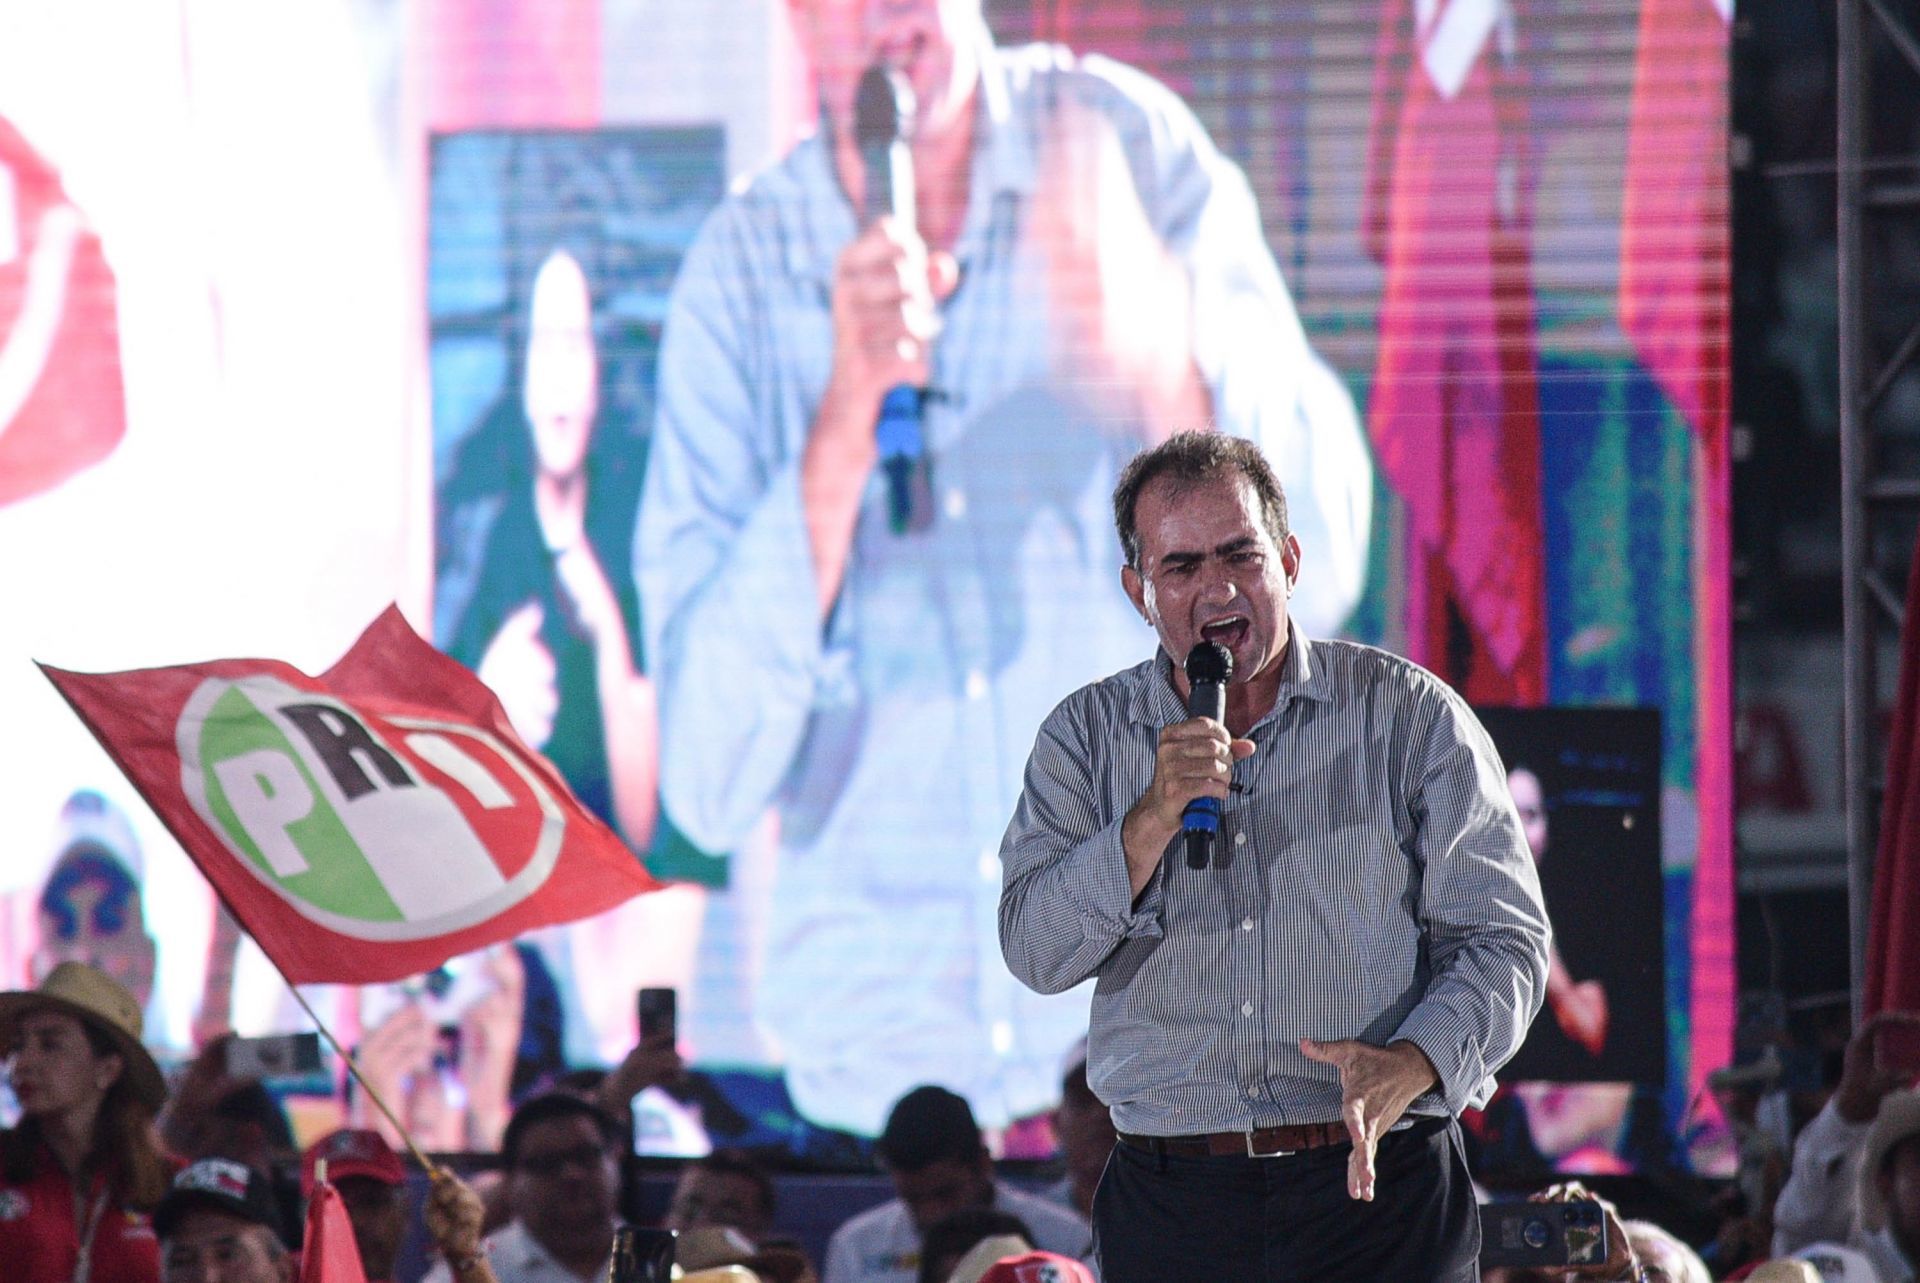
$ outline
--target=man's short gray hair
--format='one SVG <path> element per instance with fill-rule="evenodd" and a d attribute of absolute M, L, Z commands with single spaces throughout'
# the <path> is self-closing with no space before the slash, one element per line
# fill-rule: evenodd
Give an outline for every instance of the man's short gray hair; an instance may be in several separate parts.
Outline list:
<path fill-rule="evenodd" d="M 1115 524 L 1127 565 L 1139 570 L 1141 550 L 1136 518 L 1138 498 L 1150 483 L 1164 478 L 1171 483 L 1177 495 L 1231 473 L 1246 478 L 1261 506 L 1263 520 L 1276 545 L 1283 544 L 1289 533 L 1286 497 L 1276 474 L 1257 446 L 1245 439 L 1211 429 L 1180 432 L 1162 443 L 1137 454 L 1124 468 L 1112 496 Z"/>

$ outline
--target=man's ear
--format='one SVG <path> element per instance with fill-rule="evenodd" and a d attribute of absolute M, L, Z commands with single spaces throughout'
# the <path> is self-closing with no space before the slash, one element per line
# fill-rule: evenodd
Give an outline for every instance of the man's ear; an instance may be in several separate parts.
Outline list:
<path fill-rule="evenodd" d="M 1301 549 L 1297 536 L 1289 531 L 1282 549 L 1282 563 L 1286 578 L 1289 597 L 1297 584 L 1301 565 Z"/>
<path fill-rule="evenodd" d="M 1124 565 L 1121 570 L 1121 580 L 1124 591 L 1143 621 L 1152 624 L 1146 605 L 1146 585 L 1142 576 L 1130 565 Z"/>

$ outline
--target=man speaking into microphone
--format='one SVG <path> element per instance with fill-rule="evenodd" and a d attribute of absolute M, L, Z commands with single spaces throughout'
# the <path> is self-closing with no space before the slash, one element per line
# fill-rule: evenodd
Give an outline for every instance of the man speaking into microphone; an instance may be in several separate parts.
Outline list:
<path fill-rule="evenodd" d="M 1549 931 L 1536 875 L 1492 743 L 1459 696 L 1418 666 L 1368 646 L 1308 638 L 1288 612 L 1304 562 L 1279 481 L 1254 444 L 1218 434 L 1184 433 L 1138 455 L 1124 470 L 1113 497 L 1127 596 L 1160 639 L 1156 657 L 1071 694 L 1043 723 L 1003 850 L 1000 938 L 1011 971 L 1039 992 L 1058 992 L 1095 978 L 1087 1073 L 1121 1135 L 1093 1202 L 1095 1242 L 1104 1283 L 1193 1278 L 1470 1283 L 1478 1278 L 1478 1219 L 1454 1116 L 1491 1094 L 1493 1072 L 1517 1050 L 1545 992 Z M 1189 715 L 1192 681 L 1176 661 L 1215 644 L 1232 656 L 1223 717 Z M 1219 804 L 1212 852 L 1202 861 L 1179 856 L 1195 798 Z"/>
<path fill-rule="evenodd" d="M 674 824 L 705 850 L 734 851 L 773 811 L 778 833 L 753 1015 L 781 1052 L 792 1099 L 811 1121 L 873 1135 L 892 1101 L 924 1082 L 958 1091 L 987 1127 L 1043 1113 L 1057 1101 L 1060 1062 L 1085 1031 L 1088 994 L 1034 995 L 1005 972 L 996 937 L 998 846 L 1035 731 L 1058 695 L 1129 661 L 1137 648 L 1104 507 L 1120 468 L 1138 449 L 1198 423 L 1259 441 L 1295 495 L 1295 523 L 1323 571 L 1294 604 L 1313 630 L 1338 629 L 1358 598 L 1366 564 L 1373 471 L 1349 393 L 1309 346 L 1244 176 L 1172 91 L 1133 68 L 1050 45 L 997 46 L 975 0 L 788 0 L 819 98 L 818 131 L 729 195 L 702 228 L 677 277 L 660 346 L 658 404 L 635 550 L 649 671 L 659 693 L 661 796 Z"/>

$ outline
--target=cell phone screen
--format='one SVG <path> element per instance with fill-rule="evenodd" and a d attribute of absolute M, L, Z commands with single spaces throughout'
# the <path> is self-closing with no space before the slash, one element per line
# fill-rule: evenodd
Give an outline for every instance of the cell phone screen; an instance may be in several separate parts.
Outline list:
<path fill-rule="evenodd" d="M 1480 1207 L 1482 1230 L 1481 1265 L 1527 1268 L 1596 1264 L 1605 1260 L 1607 1252 L 1604 1213 L 1595 1201 L 1578 1200 L 1561 1203 L 1495 1202 Z"/>
<path fill-rule="evenodd" d="M 320 1038 L 315 1032 L 230 1040 L 226 1047 L 225 1070 L 229 1076 L 240 1079 L 250 1078 L 279 1082 L 303 1079 L 323 1072 L 324 1066 Z"/>
<path fill-rule="evenodd" d="M 640 1039 L 645 1040 L 658 1036 L 677 1037 L 677 997 L 675 989 L 649 987 L 638 990 L 637 1001 L 638 1024 Z"/>

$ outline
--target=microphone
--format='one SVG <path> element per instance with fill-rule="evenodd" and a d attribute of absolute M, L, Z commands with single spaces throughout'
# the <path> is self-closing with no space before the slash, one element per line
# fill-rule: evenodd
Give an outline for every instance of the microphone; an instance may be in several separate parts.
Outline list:
<path fill-rule="evenodd" d="M 1184 670 L 1189 680 L 1188 713 L 1190 717 L 1207 717 L 1224 724 L 1226 712 L 1226 686 L 1232 675 L 1233 661 L 1231 652 L 1220 643 L 1203 641 L 1192 648 L 1185 661 Z M 1205 869 L 1211 860 L 1218 835 L 1221 807 L 1220 800 L 1210 797 L 1198 797 L 1189 802 L 1181 815 L 1187 865 L 1191 869 Z"/>
<path fill-rule="evenodd" d="M 854 108 L 854 137 L 865 172 L 863 224 L 869 226 L 886 214 L 908 227 L 917 226 L 912 155 L 907 140 L 912 132 L 917 105 L 911 85 L 901 72 L 878 61 L 864 72 L 857 87 Z M 887 480 L 889 524 L 896 535 L 925 522 L 930 515 L 928 503 L 915 504 L 915 473 L 924 456 L 923 410 L 927 390 L 901 385 L 885 393 L 875 427 L 881 466 Z"/>

